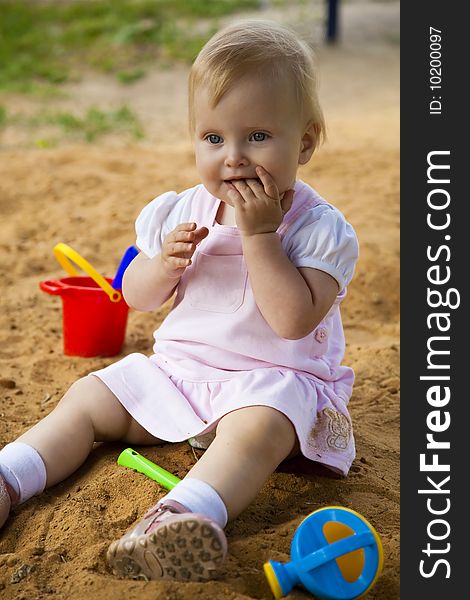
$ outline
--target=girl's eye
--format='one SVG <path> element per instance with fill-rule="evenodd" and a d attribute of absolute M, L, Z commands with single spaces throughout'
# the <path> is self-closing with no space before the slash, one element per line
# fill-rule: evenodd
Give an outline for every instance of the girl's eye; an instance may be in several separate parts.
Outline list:
<path fill-rule="evenodd" d="M 206 139 L 208 140 L 210 144 L 217 144 L 221 143 L 222 139 L 219 135 L 213 134 L 209 134 Z"/>
<path fill-rule="evenodd" d="M 254 132 L 251 137 L 254 141 L 259 142 L 261 142 L 266 141 L 267 137 L 268 137 L 266 133 L 262 132 Z"/>

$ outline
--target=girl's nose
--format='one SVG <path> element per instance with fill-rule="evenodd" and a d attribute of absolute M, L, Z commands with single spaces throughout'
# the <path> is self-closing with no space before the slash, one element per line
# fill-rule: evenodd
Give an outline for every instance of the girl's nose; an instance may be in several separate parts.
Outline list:
<path fill-rule="evenodd" d="M 224 161 L 224 166 L 231 168 L 236 168 L 244 166 L 248 166 L 249 162 L 248 158 L 244 155 L 240 149 L 236 147 L 231 147 L 228 151 Z"/>

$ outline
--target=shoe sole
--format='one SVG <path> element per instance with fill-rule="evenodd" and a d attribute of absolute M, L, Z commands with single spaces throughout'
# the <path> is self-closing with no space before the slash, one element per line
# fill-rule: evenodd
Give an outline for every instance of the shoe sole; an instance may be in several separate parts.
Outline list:
<path fill-rule="evenodd" d="M 125 537 L 112 543 L 107 551 L 107 560 L 114 573 L 120 577 L 136 579 L 153 580 L 203 581 L 215 578 L 226 554 L 226 540 L 222 529 L 208 519 L 197 519 L 192 515 L 184 514 L 177 520 L 172 519 L 168 525 L 162 522 L 154 532 L 129 539 Z"/>
<path fill-rule="evenodd" d="M 0 476 L 0 528 L 2 527 L 8 518 L 11 508 L 11 499 L 7 489 L 6 483 L 4 481 L 2 476 Z"/>

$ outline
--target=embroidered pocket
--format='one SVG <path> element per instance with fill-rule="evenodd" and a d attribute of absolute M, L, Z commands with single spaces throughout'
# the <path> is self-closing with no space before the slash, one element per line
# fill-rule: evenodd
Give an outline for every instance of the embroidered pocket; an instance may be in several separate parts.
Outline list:
<path fill-rule="evenodd" d="M 352 437 L 352 429 L 351 424 L 347 416 L 336 410 L 328 407 L 318 413 L 316 422 L 310 433 L 308 442 L 310 446 L 324 452 L 329 450 L 340 451 L 346 451 L 350 445 Z"/>
<path fill-rule="evenodd" d="M 227 313 L 233 313 L 243 304 L 247 280 L 247 271 L 242 255 L 214 255 L 206 254 L 201 251 L 197 253 L 193 272 L 188 282 L 185 294 L 192 308 L 214 312 Z"/>

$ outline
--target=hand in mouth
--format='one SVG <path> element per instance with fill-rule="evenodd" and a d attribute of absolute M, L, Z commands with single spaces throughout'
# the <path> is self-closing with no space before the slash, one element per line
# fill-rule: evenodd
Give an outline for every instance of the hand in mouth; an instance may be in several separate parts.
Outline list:
<path fill-rule="evenodd" d="M 232 184 L 236 181 L 238 181 L 246 183 L 248 179 L 253 180 L 254 180 L 259 183 L 261 183 L 261 181 L 258 177 L 254 176 L 255 177 L 240 178 L 226 179 L 222 181 L 227 184 Z"/>

